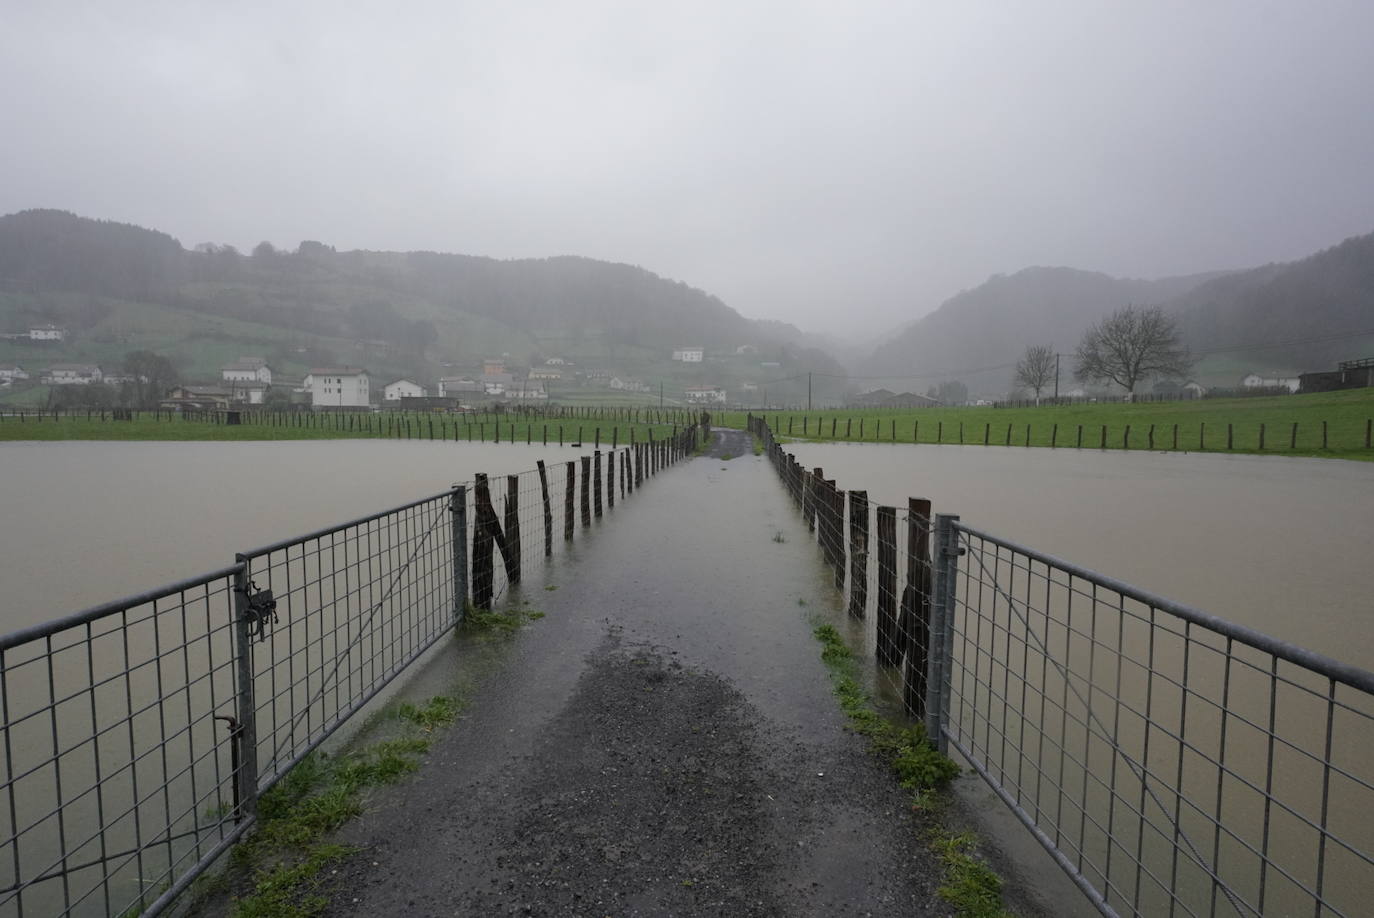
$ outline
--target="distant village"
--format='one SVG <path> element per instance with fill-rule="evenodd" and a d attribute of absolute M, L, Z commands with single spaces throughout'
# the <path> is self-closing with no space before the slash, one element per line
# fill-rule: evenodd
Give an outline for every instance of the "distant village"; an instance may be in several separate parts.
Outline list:
<path fill-rule="evenodd" d="M 401 377 L 379 383 L 365 367 L 346 365 L 313 367 L 302 379 L 279 375 L 264 357 L 244 355 L 222 367 L 218 379 L 181 383 L 157 393 L 158 408 L 177 410 L 216 410 L 263 405 L 324 410 L 362 410 L 378 408 L 457 410 L 494 404 L 535 405 L 588 390 L 613 395 L 662 396 L 668 403 L 763 408 L 766 397 L 758 382 L 736 380 L 733 393 L 723 385 L 690 385 L 669 391 L 613 369 L 599 366 L 584 367 L 557 355 L 529 367 L 506 356 L 492 357 L 432 381 Z M 1341 362 L 1335 369 L 1304 373 L 1250 372 L 1228 387 L 1206 386 L 1195 380 L 1156 382 L 1150 395 L 1195 398 L 1294 393 L 1374 386 L 1374 358 Z M 37 385 L 55 387 L 128 384 L 137 382 L 131 374 L 93 364 L 53 363 L 43 368 L 0 363 L 0 389 Z M 963 385 L 950 382 L 923 394 L 878 387 L 850 394 L 843 403 L 854 408 L 916 408 L 946 405 L 995 405 L 986 398 L 970 398 Z M 43 323 L 21 332 L 0 334 L 0 339 L 21 340 L 38 344 L 60 344 L 68 339 L 68 329 Z M 681 345 L 664 356 L 684 365 L 708 363 L 705 347 Z M 1067 401 L 1090 400 L 1107 395 L 1075 386 L 1058 391 L 1050 400 Z M 755 346 L 743 344 L 721 356 L 747 360 L 758 355 Z M 777 361 L 760 361 L 759 371 L 778 371 Z"/>
<path fill-rule="evenodd" d="M 463 372 L 440 377 L 432 385 L 413 378 L 391 378 L 379 385 L 366 367 L 346 365 L 313 367 L 302 379 L 278 374 L 264 357 L 243 355 L 221 368 L 219 379 L 180 383 L 159 394 L 158 407 L 175 410 L 213 410 L 244 406 L 272 405 L 330 410 L 355 410 L 377 408 L 456 410 L 498 402 L 522 405 L 544 403 L 556 394 L 581 389 L 608 390 L 612 393 L 652 395 L 663 393 L 640 379 L 603 367 L 580 367 L 570 359 L 554 356 L 534 366 L 518 366 L 506 355 L 485 359 Z M 31 370 L 16 364 L 0 364 L 0 388 L 26 383 L 60 387 L 135 383 L 133 376 L 94 364 L 57 363 Z M 669 392 L 673 404 L 725 405 L 730 392 L 722 385 L 694 385 Z M 67 330 L 51 324 L 2 337 L 40 342 L 61 342 L 67 340 Z M 671 361 L 699 365 L 706 360 L 704 347 L 685 346 L 672 349 Z M 746 344 L 735 352 L 746 355 L 757 351 Z M 743 391 L 757 390 L 757 386 L 745 384 Z"/>

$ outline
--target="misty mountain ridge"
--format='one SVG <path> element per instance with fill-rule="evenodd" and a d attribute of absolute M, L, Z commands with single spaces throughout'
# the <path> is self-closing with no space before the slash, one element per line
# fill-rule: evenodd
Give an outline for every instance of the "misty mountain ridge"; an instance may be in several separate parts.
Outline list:
<path fill-rule="evenodd" d="M 1198 358 L 1194 374 L 1208 385 L 1236 386 L 1244 373 L 1254 370 L 1290 373 L 1327 368 L 1338 360 L 1364 356 L 1374 348 L 1374 234 L 1352 238 L 1304 259 L 1249 269 L 1217 271 L 1154 280 L 1128 279 L 1065 267 L 1031 267 L 1010 275 L 995 275 L 982 285 L 952 296 L 940 308 L 897 331 L 870 356 L 865 375 L 889 375 L 906 388 L 922 388 L 944 379 L 963 381 L 974 393 L 998 397 L 1010 391 L 1014 364 L 1030 345 L 1048 345 L 1066 356 L 1062 379 L 1072 386 L 1073 352 L 1087 327 L 1126 305 L 1162 306 L 1176 318 L 1184 340 Z"/>

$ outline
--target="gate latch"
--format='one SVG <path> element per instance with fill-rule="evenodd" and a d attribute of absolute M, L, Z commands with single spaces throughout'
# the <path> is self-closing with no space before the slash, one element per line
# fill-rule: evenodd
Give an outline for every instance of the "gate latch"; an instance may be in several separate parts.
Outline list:
<path fill-rule="evenodd" d="M 245 618 L 250 624 L 256 626 L 255 633 L 259 640 L 266 640 L 269 621 L 274 625 L 279 621 L 276 602 L 271 589 L 262 590 L 257 587 L 255 582 L 250 582 L 248 590 L 243 591 L 247 599 Z"/>

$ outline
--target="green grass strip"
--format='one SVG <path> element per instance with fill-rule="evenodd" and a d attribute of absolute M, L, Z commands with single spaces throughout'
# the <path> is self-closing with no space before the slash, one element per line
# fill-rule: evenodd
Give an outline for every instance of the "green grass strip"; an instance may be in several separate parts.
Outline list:
<path fill-rule="evenodd" d="M 831 675 L 832 688 L 854 731 L 867 739 L 869 751 L 890 768 L 900 785 L 911 793 L 913 809 L 935 816 L 945 807 L 944 791 L 959 771 L 955 763 L 941 753 L 927 740 L 924 724 L 903 725 L 891 721 L 878 712 L 859 681 L 857 660 L 837 629 L 828 624 L 820 624 L 812 632 L 822 646 L 821 657 Z M 938 889 L 941 896 L 967 918 L 998 918 L 1007 914 L 1001 899 L 1002 880 L 974 853 L 975 839 L 970 833 L 952 833 L 936 820 L 930 831 L 930 845 L 941 861 L 945 883 Z"/>

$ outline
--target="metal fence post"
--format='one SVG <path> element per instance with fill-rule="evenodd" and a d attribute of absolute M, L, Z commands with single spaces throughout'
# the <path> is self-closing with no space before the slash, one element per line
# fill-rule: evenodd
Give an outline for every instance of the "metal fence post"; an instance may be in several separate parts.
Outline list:
<path fill-rule="evenodd" d="M 453 617 L 455 626 L 462 623 L 468 599 L 468 550 L 466 532 L 467 528 L 466 485 L 456 485 L 453 490 L 450 500 L 451 522 L 451 539 L 453 547 Z"/>
<path fill-rule="evenodd" d="M 948 754 L 948 741 L 943 731 L 949 711 L 951 667 L 950 660 L 953 644 L 953 626 L 958 549 L 954 525 L 960 517 L 952 514 L 937 514 L 935 526 L 935 564 L 927 670 L 925 716 L 927 736 L 942 754 Z"/>
<path fill-rule="evenodd" d="M 239 819 L 257 817 L 258 779 L 255 684 L 252 650 L 253 625 L 249 612 L 249 579 L 247 558 L 240 553 L 235 559 L 241 566 L 233 577 L 235 650 L 236 660 L 236 700 L 240 747 L 239 766 L 235 779 L 240 812 L 235 815 Z"/>

